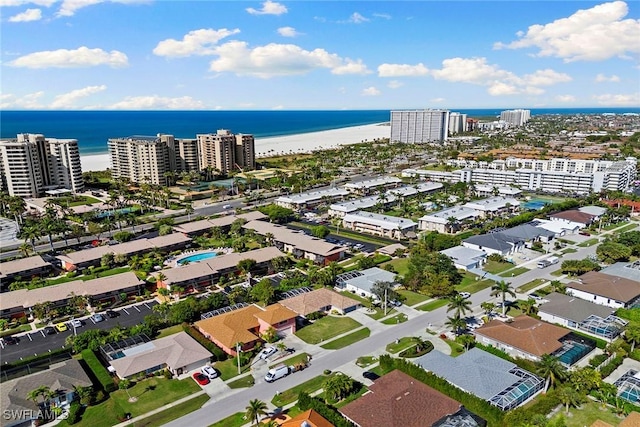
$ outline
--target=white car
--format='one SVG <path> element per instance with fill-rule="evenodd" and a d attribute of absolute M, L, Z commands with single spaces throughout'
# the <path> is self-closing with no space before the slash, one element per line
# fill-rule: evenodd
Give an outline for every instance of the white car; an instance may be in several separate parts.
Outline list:
<path fill-rule="evenodd" d="M 265 347 L 260 353 L 260 359 L 266 360 L 267 358 L 276 353 L 277 349 L 274 347 Z"/>
<path fill-rule="evenodd" d="M 468 292 L 462 292 L 459 294 L 462 298 L 466 298 L 465 299 L 470 297 L 472 295 Z"/>
<path fill-rule="evenodd" d="M 214 379 L 218 377 L 218 372 L 212 367 L 207 365 L 202 368 L 201 367 L 201 372 L 210 379 Z"/>
<path fill-rule="evenodd" d="M 82 322 L 81 321 L 77 319 L 74 319 L 70 321 L 71 326 L 74 328 L 78 328 L 83 326 Z"/>

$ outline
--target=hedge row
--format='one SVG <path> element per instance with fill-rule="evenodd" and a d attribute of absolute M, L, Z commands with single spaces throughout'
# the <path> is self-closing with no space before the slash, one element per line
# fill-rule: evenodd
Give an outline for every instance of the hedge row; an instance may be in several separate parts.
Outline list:
<path fill-rule="evenodd" d="M 304 411 L 311 409 L 317 412 L 329 422 L 336 427 L 354 427 L 354 424 L 346 419 L 334 408 L 326 404 L 321 400 L 310 396 L 306 393 L 302 392 L 298 395 L 297 407 Z"/>
<path fill-rule="evenodd" d="M 475 347 L 492 354 L 517 365 L 519 368 L 535 373 L 537 367 L 535 362 L 521 358 L 514 358 L 509 355 L 505 352 L 491 345 L 487 346 L 476 342 Z"/>
<path fill-rule="evenodd" d="M 541 414 L 548 414 L 561 403 L 560 399 L 556 395 L 555 391 L 551 391 L 546 394 L 542 394 L 537 397 L 534 402 L 528 405 L 517 408 L 509 412 L 505 415 L 504 422 L 504 426 L 518 426 L 533 425 L 534 419 Z"/>
<path fill-rule="evenodd" d="M 183 323 L 182 326 L 184 331 L 197 341 L 204 347 L 208 350 L 213 354 L 211 362 L 227 360 L 228 356 L 222 349 L 206 338 L 194 327 L 187 323 Z"/>
<path fill-rule="evenodd" d="M 82 359 L 93 373 L 96 378 L 106 392 L 111 392 L 116 390 L 116 386 L 111 375 L 100 361 L 93 350 L 89 349 L 86 349 L 81 352 Z"/>
<path fill-rule="evenodd" d="M 470 411 L 478 415 L 486 420 L 490 426 L 498 426 L 503 424 L 504 413 L 498 408 L 492 405 L 488 402 L 470 393 L 464 391 L 452 385 L 444 379 L 437 376 L 408 361 L 394 358 L 388 355 L 381 355 L 378 361 L 385 373 L 397 369 L 435 389 L 457 401 L 463 405 Z"/>
<path fill-rule="evenodd" d="M 623 357 L 621 356 L 617 356 L 611 360 L 608 364 L 602 367 L 599 371 L 603 379 L 610 375 L 611 373 L 623 363 Z"/>
<path fill-rule="evenodd" d="M 606 354 L 599 354 L 590 359 L 589 364 L 591 367 L 595 368 L 602 364 L 609 356 Z"/>

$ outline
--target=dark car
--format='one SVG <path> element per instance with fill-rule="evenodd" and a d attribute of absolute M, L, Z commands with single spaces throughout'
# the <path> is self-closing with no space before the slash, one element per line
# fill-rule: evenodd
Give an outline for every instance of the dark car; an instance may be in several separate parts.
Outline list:
<path fill-rule="evenodd" d="M 18 343 L 19 342 L 19 338 L 12 336 L 8 336 L 3 338 L 2 339 L 4 344 L 7 345 L 14 345 Z"/>
<path fill-rule="evenodd" d="M 57 333 L 56 329 L 55 328 L 51 326 L 48 326 L 44 328 L 43 331 L 46 335 L 52 335 Z"/>
<path fill-rule="evenodd" d="M 193 377 L 196 382 L 201 385 L 206 385 L 210 383 L 210 379 L 207 376 L 200 372 L 197 372 L 193 374 Z"/>
<path fill-rule="evenodd" d="M 369 371 L 365 371 L 364 373 L 363 371 L 363 377 L 372 381 L 374 381 L 380 378 L 381 377 L 377 374 L 373 372 Z"/>
<path fill-rule="evenodd" d="M 110 318 L 114 318 L 118 316 L 120 314 L 115 311 L 111 310 L 108 310 L 104 313 Z"/>

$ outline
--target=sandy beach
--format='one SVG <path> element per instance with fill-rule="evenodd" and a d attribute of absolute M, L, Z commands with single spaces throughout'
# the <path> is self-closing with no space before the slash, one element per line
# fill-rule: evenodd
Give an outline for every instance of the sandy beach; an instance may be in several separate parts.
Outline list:
<path fill-rule="evenodd" d="M 371 141 L 378 138 L 390 138 L 390 126 L 386 124 L 372 124 L 308 133 L 266 138 L 256 138 L 255 143 L 256 157 L 272 156 L 279 154 L 300 153 L 333 148 L 343 145 Z M 82 171 L 97 171 L 104 170 L 110 167 L 110 160 L 108 154 L 81 156 Z"/>

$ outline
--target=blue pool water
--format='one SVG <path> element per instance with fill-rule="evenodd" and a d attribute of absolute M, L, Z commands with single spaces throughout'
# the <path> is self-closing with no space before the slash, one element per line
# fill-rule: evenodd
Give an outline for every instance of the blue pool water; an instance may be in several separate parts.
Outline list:
<path fill-rule="evenodd" d="M 214 252 L 208 252 L 206 253 L 201 253 L 192 255 L 182 258 L 177 261 L 178 264 L 182 265 L 186 263 L 192 263 L 197 262 L 215 257 L 218 255 Z"/>
<path fill-rule="evenodd" d="M 524 203 L 523 207 L 528 210 L 539 210 L 543 208 L 543 207 L 549 202 L 544 200 L 538 199 L 533 199 Z"/>

